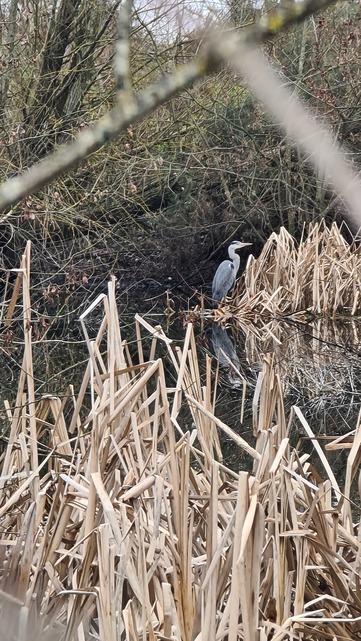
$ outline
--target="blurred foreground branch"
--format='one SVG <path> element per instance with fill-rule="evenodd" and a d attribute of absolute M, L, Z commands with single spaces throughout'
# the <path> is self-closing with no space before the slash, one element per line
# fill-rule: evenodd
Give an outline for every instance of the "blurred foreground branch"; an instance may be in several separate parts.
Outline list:
<path fill-rule="evenodd" d="M 124 5 L 120 15 L 120 25 L 115 68 L 118 92 L 118 104 L 95 124 L 81 133 L 75 142 L 63 146 L 44 160 L 34 165 L 23 174 L 6 181 L 0 188 L 0 210 L 18 202 L 25 196 L 34 192 L 77 164 L 127 128 L 130 124 L 140 120 L 159 106 L 202 77 L 216 70 L 231 60 L 239 68 L 237 61 L 241 58 L 251 45 L 258 44 L 281 31 L 289 25 L 302 21 L 309 15 L 333 4 L 337 0 L 286 0 L 282 4 L 262 16 L 259 22 L 239 33 L 233 32 L 215 33 L 207 42 L 192 62 L 179 68 L 172 74 L 166 76 L 136 96 L 131 90 L 128 64 L 129 4 Z M 280 103 L 276 116 L 277 120 L 282 121 L 284 104 Z M 250 55 L 254 56 L 254 51 L 250 50 Z"/>
<path fill-rule="evenodd" d="M 335 142 L 334 136 L 320 125 L 310 111 L 306 109 L 295 93 L 291 93 L 280 81 L 275 72 L 267 63 L 262 53 L 248 46 L 240 45 L 236 55 L 232 57 L 231 62 L 248 82 L 254 94 L 263 102 L 267 109 L 290 137 L 299 145 L 308 156 L 308 161 L 312 163 L 324 177 L 326 182 L 337 191 L 339 197 L 343 199 L 348 208 L 348 220 L 355 232 L 361 228 L 361 182 L 358 176 L 347 161 L 341 149 Z"/>

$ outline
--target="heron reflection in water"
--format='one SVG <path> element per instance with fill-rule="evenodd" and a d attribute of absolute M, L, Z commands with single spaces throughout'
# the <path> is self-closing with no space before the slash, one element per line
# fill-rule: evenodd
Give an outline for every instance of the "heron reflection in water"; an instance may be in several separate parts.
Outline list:
<path fill-rule="evenodd" d="M 224 298 L 234 285 L 240 264 L 240 257 L 235 251 L 246 246 L 249 246 L 253 243 L 245 243 L 238 241 L 233 241 L 228 248 L 228 252 L 230 260 L 224 260 L 219 266 L 215 274 L 212 285 L 212 296 L 213 302 L 217 304 Z"/>
<path fill-rule="evenodd" d="M 212 333 L 211 338 L 214 354 L 220 364 L 228 369 L 228 380 L 232 387 L 237 388 L 241 387 L 244 382 L 240 373 L 240 362 L 236 352 L 234 341 L 227 332 L 226 329 L 217 323 L 213 322 L 212 325 Z"/>

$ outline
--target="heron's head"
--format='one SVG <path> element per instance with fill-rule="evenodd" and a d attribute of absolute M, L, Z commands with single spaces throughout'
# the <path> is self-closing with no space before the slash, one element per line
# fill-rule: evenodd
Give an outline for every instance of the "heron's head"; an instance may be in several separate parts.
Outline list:
<path fill-rule="evenodd" d="M 251 243 L 247 243 L 239 241 L 235 240 L 237 241 L 234 241 L 230 244 L 229 249 L 234 249 L 232 250 L 240 249 L 246 246 L 250 246 L 253 244 Z"/>

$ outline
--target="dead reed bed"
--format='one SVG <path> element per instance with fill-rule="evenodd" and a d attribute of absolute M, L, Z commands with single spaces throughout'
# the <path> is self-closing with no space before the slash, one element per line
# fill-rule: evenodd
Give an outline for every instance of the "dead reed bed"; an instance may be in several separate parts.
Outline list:
<path fill-rule="evenodd" d="M 155 327 L 136 316 L 136 351 L 122 339 L 113 279 L 106 294 L 100 295 L 80 318 L 90 355 L 80 388 L 76 393 L 69 381 L 65 396 L 37 396 L 32 373 L 31 307 L 30 302 L 30 249 L 28 245 L 5 319 L 9 325 L 22 291 L 25 350 L 15 405 L 7 403 L 0 477 L 0 574 L 1 640 L 127 641 L 170 640 L 184 641 L 349 640 L 361 639 L 359 492 L 355 486 L 361 454 L 361 420 L 347 441 L 337 440 L 328 447 L 349 449 L 345 486 L 341 488 L 315 436 L 297 407 L 286 417 L 281 380 L 270 358 L 265 358 L 257 382 L 253 402 L 253 435 L 249 444 L 238 435 L 236 429 L 217 419 L 217 393 L 210 358 L 200 369 L 192 324 L 188 325 L 182 347 L 172 344 L 159 325 Z M 225 437 L 248 458 L 249 472 L 229 469 L 223 461 L 221 442 Z M 311 439 L 315 458 L 291 448 L 290 435 L 296 424 Z M 90 335 L 91 316 L 102 309 L 102 321 L 95 335 Z"/>
<path fill-rule="evenodd" d="M 354 243 L 349 244 L 336 223 L 329 228 L 323 222 L 311 224 L 298 246 L 292 236 L 283 228 L 277 233 L 272 234 L 257 259 L 250 255 L 246 268 L 233 297 L 234 316 L 242 326 L 247 322 L 293 314 L 309 316 L 314 315 L 333 319 L 339 315 L 346 316 L 359 316 L 361 312 L 361 248 Z"/>

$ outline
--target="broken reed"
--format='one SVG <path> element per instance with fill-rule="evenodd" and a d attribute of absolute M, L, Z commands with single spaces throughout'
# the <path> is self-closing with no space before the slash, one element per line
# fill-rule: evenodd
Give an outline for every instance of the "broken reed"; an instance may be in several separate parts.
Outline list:
<path fill-rule="evenodd" d="M 284 410 L 282 386 L 271 359 L 265 358 L 253 399 L 253 436 L 250 444 L 216 417 L 217 403 L 211 360 L 207 357 L 204 374 L 200 370 L 192 324 L 188 325 L 182 348 L 173 345 L 161 329 L 136 316 L 137 353 L 133 357 L 126 342 L 122 339 L 112 279 L 107 293 L 99 296 L 81 318 L 90 357 L 77 395 L 70 384 L 63 400 L 51 395 L 38 399 L 33 385 L 30 302 L 30 248 L 28 244 L 7 316 L 10 324 L 19 292 L 23 291 L 25 348 L 16 405 L 5 404 L 9 431 L 1 461 L 0 527 L 0 571 L 1 641 L 21 640 L 137 641 L 175 639 L 182 641 L 316 639 L 361 639 L 360 546 L 353 518 L 359 519 L 359 510 L 351 503 L 350 494 L 360 461 L 361 421 L 347 440 L 337 439 L 329 448 L 349 448 L 345 487 L 341 489 L 317 440 L 297 406 L 287 417 Z M 235 449 L 247 456 L 252 472 L 230 470 L 222 456 L 221 440 L 231 439 Z M 289 436 L 296 425 L 311 439 L 318 462 L 312 465 L 307 454 L 291 449 Z M 88 334 L 87 319 L 101 307 L 104 318 L 95 337 Z M 90 392 L 91 407 L 84 416 L 86 393 Z"/>

